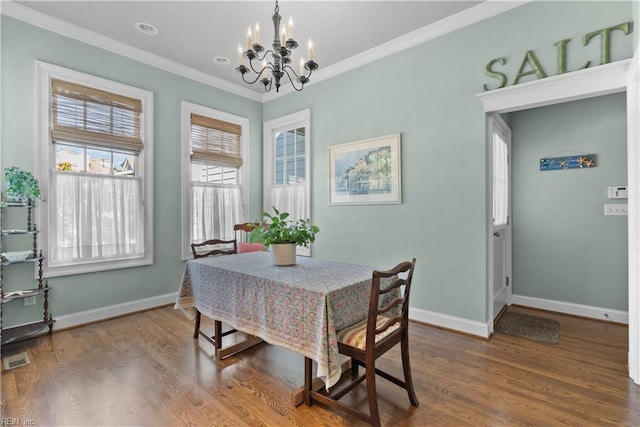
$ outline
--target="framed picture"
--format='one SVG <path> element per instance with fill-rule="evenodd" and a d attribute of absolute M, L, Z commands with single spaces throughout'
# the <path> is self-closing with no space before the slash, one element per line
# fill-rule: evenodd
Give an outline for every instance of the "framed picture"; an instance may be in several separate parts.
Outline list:
<path fill-rule="evenodd" d="M 401 204 L 401 142 L 400 133 L 358 141 L 330 146 L 328 150 L 330 187 L 329 201 L 330 205 L 387 204 Z"/>

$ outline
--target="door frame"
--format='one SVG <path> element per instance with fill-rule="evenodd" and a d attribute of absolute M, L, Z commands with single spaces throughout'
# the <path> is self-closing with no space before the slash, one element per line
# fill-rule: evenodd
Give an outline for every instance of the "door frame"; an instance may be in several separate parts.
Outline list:
<path fill-rule="evenodd" d="M 627 185 L 629 190 L 628 207 L 629 283 L 629 331 L 629 376 L 636 384 L 640 384 L 640 341 L 638 337 L 640 325 L 640 143 L 640 56 L 639 47 L 633 58 L 551 77 L 482 93 L 475 96 L 483 103 L 486 123 L 488 123 L 488 115 L 517 111 L 627 91 L 628 143 L 628 180 Z M 487 257 L 487 298 L 489 301 L 493 282 L 492 259 L 493 249 L 491 211 L 491 173 L 487 173 L 487 223 L 486 227 Z M 487 132 L 485 139 L 485 149 L 489 166 L 492 143 Z M 487 330 L 492 331 L 493 319 L 487 318 Z"/>

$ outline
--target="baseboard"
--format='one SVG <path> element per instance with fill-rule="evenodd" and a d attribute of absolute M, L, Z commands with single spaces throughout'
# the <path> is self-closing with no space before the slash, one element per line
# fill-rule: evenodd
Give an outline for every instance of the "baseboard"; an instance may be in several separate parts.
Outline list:
<path fill-rule="evenodd" d="M 56 322 L 54 326 L 56 330 L 76 327 L 82 325 L 158 307 L 174 303 L 178 293 L 167 294 L 81 312 L 55 317 Z M 628 324 L 629 320 L 627 312 L 577 304 L 516 295 L 512 295 L 512 304 L 540 309 L 619 323 Z M 412 320 L 425 323 L 439 327 L 485 338 L 489 336 L 487 324 L 431 311 L 410 307 L 409 316 Z"/>
<path fill-rule="evenodd" d="M 629 317 L 628 312 L 578 304 L 566 302 L 550 300 L 518 295 L 512 295 L 512 304 L 533 308 L 590 318 L 618 323 L 629 324 Z"/>
<path fill-rule="evenodd" d="M 409 312 L 410 319 L 439 327 L 456 331 L 471 335 L 475 335 L 484 338 L 488 338 L 489 334 L 488 327 L 486 323 L 474 321 L 444 314 L 421 309 L 410 307 Z"/>
<path fill-rule="evenodd" d="M 166 294 L 142 299 L 80 312 L 54 317 L 56 321 L 54 325 L 54 330 L 66 329 L 100 321 L 158 307 L 174 303 L 177 297 L 177 292 Z"/>

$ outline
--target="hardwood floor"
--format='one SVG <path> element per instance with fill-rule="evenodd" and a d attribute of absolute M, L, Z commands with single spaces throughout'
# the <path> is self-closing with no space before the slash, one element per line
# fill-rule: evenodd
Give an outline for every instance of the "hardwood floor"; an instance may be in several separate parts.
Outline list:
<path fill-rule="evenodd" d="M 32 364 L 2 372 L 2 398 L 5 405 L 4 416 L 37 426 L 79 425 L 84 426 L 205 426 L 340 426 L 363 425 L 360 421 L 318 405 L 294 407 L 290 403 L 290 391 L 303 383 L 303 356 L 265 343 L 222 361 L 214 360 L 212 346 L 200 338 L 197 342 L 191 337 L 193 325 L 181 312 L 169 306 L 70 330 L 4 347 L 2 357 L 28 350 Z M 640 424 L 640 388 L 626 376 L 627 326 L 513 307 L 514 311 L 529 312 L 556 319 L 561 323 L 560 345 L 548 345 L 500 334 L 487 341 L 413 323 L 410 329 L 412 370 L 420 407 L 411 407 L 405 391 L 381 378 L 377 382 L 382 423 L 388 426 L 578 426 L 636 426 Z M 401 374 L 399 352 L 394 349 L 379 360 L 381 367 Z M 346 399 L 366 410 L 366 387 L 363 383 Z"/>

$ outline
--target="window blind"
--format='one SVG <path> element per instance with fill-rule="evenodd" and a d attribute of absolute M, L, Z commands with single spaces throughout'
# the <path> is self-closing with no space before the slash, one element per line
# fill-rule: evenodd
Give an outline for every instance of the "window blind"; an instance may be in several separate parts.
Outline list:
<path fill-rule="evenodd" d="M 52 115 L 52 141 L 57 142 L 66 141 L 120 149 L 136 152 L 140 152 L 143 148 L 140 127 L 140 119 L 142 111 L 142 104 L 141 100 L 57 79 L 52 79 L 51 101 Z"/>
<path fill-rule="evenodd" d="M 223 121 L 191 113 L 190 117 L 191 139 L 192 153 L 191 160 L 196 161 L 213 162 L 222 166 L 239 167 L 243 164 L 240 149 L 241 126 Z"/>

